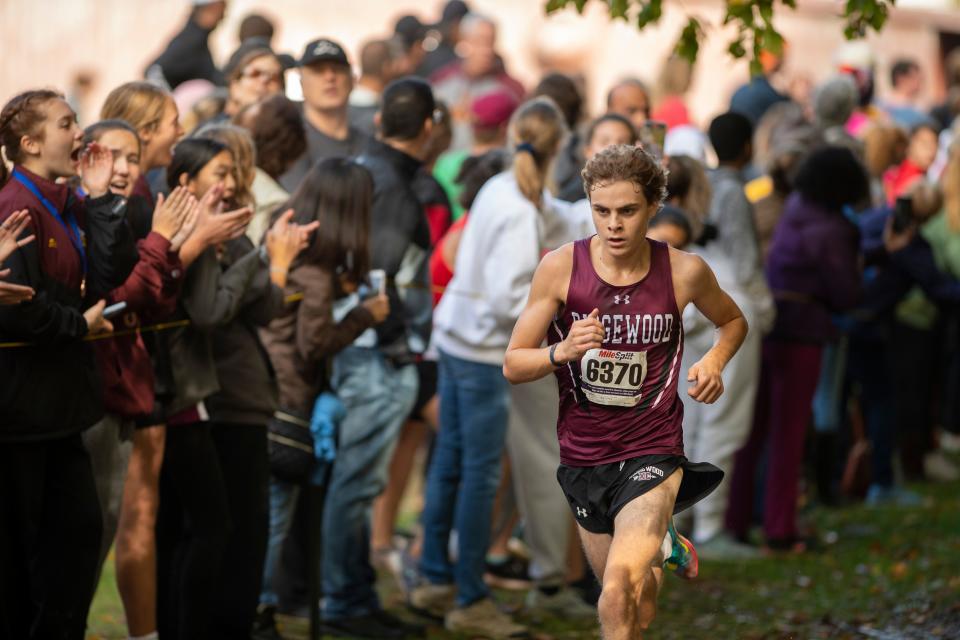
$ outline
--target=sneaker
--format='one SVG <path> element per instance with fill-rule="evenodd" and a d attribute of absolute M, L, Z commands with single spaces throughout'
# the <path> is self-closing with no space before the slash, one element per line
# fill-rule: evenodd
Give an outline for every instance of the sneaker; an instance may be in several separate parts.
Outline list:
<path fill-rule="evenodd" d="M 277 628 L 275 618 L 276 610 L 275 606 L 265 605 L 258 605 L 251 636 L 252 640 L 284 640 Z"/>
<path fill-rule="evenodd" d="M 402 553 L 399 549 L 391 547 L 373 550 L 370 557 L 371 564 L 377 571 L 388 573 L 394 580 L 398 588 L 405 593 L 406 586 L 404 574 L 404 566 Z"/>
<path fill-rule="evenodd" d="M 399 639 L 405 638 L 407 635 L 402 629 L 384 624 L 373 614 L 361 616 L 355 616 L 323 620 L 323 633 L 336 637 L 362 638 L 376 640 Z"/>
<path fill-rule="evenodd" d="M 704 542 L 698 543 L 696 553 L 700 557 L 711 560 L 741 560 L 754 559 L 762 557 L 760 550 L 754 546 L 739 542 L 726 532 L 721 532 Z"/>
<path fill-rule="evenodd" d="M 392 614 L 386 610 L 380 609 L 371 614 L 377 621 L 386 626 L 398 629 L 403 632 L 405 637 L 416 637 L 420 638 L 425 637 L 426 631 L 426 626 L 410 622 Z"/>
<path fill-rule="evenodd" d="M 450 611 L 454 609 L 455 603 L 455 589 L 453 585 L 435 585 L 427 583 L 412 588 L 409 592 L 407 603 L 409 609 L 419 615 L 441 622 Z"/>
<path fill-rule="evenodd" d="M 498 562 L 485 561 L 486 568 L 484 579 L 489 586 L 510 590 L 527 590 L 533 586 L 529 576 L 529 562 L 521 557 L 511 553 L 505 560 Z"/>
<path fill-rule="evenodd" d="M 953 482 L 960 479 L 960 469 L 952 462 L 948 458 L 941 450 L 938 450 L 927 453 L 924 457 L 923 463 L 924 473 L 928 479 L 938 482 Z"/>
<path fill-rule="evenodd" d="M 445 628 L 449 631 L 471 636 L 479 636 L 492 640 L 529 637 L 527 628 L 514 622 L 510 617 L 501 612 L 491 598 L 485 598 L 466 607 L 454 609 L 445 617 Z"/>
<path fill-rule="evenodd" d="M 869 486 L 865 502 L 866 506 L 875 507 L 893 506 L 904 507 L 910 507 L 921 506 L 923 502 L 922 497 L 916 493 L 898 486 L 885 487 L 874 484 Z"/>
<path fill-rule="evenodd" d="M 534 615 L 543 614 L 562 619 L 573 619 L 596 618 L 597 614 L 596 608 L 588 605 L 574 589 L 564 586 L 552 595 L 547 595 L 538 588 L 530 589 L 525 600 L 525 607 Z"/>
<path fill-rule="evenodd" d="M 664 553 L 665 559 L 663 565 L 666 569 L 673 571 L 678 576 L 684 579 L 694 579 L 698 574 L 698 559 L 697 552 L 692 543 L 688 539 L 677 532 L 671 519 L 668 525 L 668 531 L 664 540 L 665 546 L 668 537 L 670 541 L 670 553 Z"/>

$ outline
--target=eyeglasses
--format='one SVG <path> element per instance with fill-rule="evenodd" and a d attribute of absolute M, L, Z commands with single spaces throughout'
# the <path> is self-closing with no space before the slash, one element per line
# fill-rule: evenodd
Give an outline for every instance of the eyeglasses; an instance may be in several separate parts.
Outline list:
<path fill-rule="evenodd" d="M 279 73 L 267 71 L 259 69 L 251 69 L 244 71 L 241 75 L 242 78 L 254 80 L 254 81 L 261 80 L 268 82 L 279 83 L 283 76 Z"/>

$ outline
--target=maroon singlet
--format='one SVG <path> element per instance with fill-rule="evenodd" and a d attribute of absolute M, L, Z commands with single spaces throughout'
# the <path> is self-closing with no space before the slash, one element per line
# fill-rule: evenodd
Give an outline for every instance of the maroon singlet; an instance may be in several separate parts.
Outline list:
<path fill-rule="evenodd" d="M 682 349 L 682 324 L 673 286 L 669 250 L 666 244 L 649 239 L 651 251 L 649 272 L 640 281 L 626 286 L 613 286 L 602 280 L 594 269 L 590 254 L 591 237 L 574 242 L 572 272 L 565 306 L 554 320 L 548 333 L 549 344 L 557 343 L 566 336 L 573 322 L 587 316 L 596 307 L 606 331 L 603 348 L 590 350 L 580 361 L 571 362 L 556 369 L 560 393 L 558 432 L 561 462 L 569 466 L 595 466 L 651 454 L 683 455 L 682 421 L 684 408 L 677 392 Z"/>

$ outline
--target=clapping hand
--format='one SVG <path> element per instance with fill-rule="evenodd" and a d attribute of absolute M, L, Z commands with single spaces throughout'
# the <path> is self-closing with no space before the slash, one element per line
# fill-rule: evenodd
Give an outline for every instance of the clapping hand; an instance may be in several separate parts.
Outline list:
<path fill-rule="evenodd" d="M 0 226 L 0 262 L 2 262 L 14 252 L 18 248 L 24 246 L 34 240 L 35 236 L 32 234 L 24 238 L 19 238 L 31 223 L 28 210 L 24 209 L 13 213 Z"/>
<path fill-rule="evenodd" d="M 158 195 L 157 202 L 154 210 L 151 229 L 169 241 L 178 233 L 191 210 L 196 205 L 196 198 L 183 187 L 176 187 L 166 199 L 162 194 Z"/>
<path fill-rule="evenodd" d="M 27 210 L 19 210 L 8 217 L 0 226 L 0 263 L 10 256 L 16 249 L 29 243 L 36 238 L 32 234 L 24 238 L 19 238 L 30 224 L 29 214 Z M 4 282 L 0 280 L 0 305 L 11 305 L 32 299 L 35 292 L 31 287 L 27 286 Z M 10 274 L 10 269 L 0 270 L 0 279 Z"/>
<path fill-rule="evenodd" d="M 91 198 L 99 198 L 108 192 L 113 173 L 113 155 L 111 151 L 96 143 L 90 143 L 82 154 L 80 164 L 80 172 L 83 188 Z"/>

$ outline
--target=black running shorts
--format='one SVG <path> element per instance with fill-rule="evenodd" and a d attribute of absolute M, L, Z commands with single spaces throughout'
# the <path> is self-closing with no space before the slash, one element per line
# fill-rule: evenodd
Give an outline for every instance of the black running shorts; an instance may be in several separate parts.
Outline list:
<path fill-rule="evenodd" d="M 685 510 L 711 493 L 721 482 L 724 474 L 720 469 L 708 463 L 691 463 L 682 456 L 666 455 L 647 455 L 623 461 L 589 467 L 576 467 L 560 465 L 557 472 L 557 478 L 578 524 L 588 531 L 598 534 L 613 534 L 615 517 L 626 504 L 656 487 L 665 480 L 678 468 L 683 468 L 683 476 L 674 507 L 674 514 Z"/>

